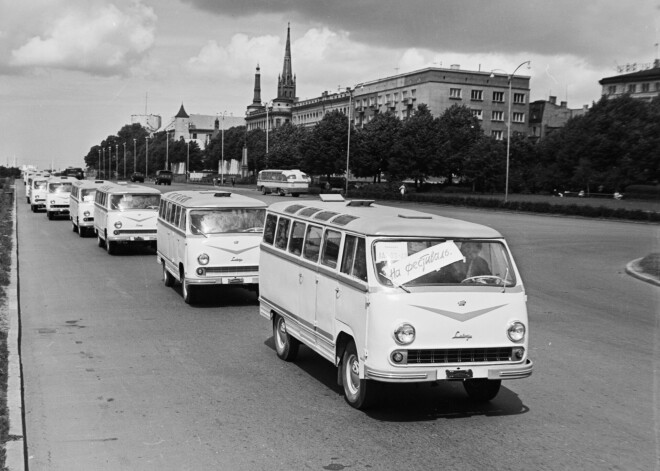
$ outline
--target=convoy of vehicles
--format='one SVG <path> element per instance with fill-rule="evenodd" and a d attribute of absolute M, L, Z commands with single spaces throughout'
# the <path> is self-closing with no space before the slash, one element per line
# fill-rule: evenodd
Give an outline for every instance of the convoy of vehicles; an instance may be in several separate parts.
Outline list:
<path fill-rule="evenodd" d="M 525 288 L 504 236 L 489 227 L 411 210 L 377 205 L 367 200 L 346 201 L 340 194 L 320 195 L 319 199 L 280 202 L 267 206 L 264 202 L 226 191 L 176 191 L 163 194 L 155 188 L 131 183 L 82 180 L 69 176 L 47 178 L 46 213 L 48 218 L 69 213 L 74 233 L 95 232 L 99 246 L 114 254 L 119 244 L 144 244 L 155 247 L 165 287 L 180 282 L 185 303 L 194 303 L 196 293 L 205 286 L 239 285 L 259 292 L 259 313 L 271 323 L 276 354 L 284 361 L 295 361 L 301 343 L 338 367 L 337 378 L 348 404 L 359 409 L 367 408 L 377 394 L 379 383 L 404 383 L 450 381 L 461 382 L 472 401 L 489 401 L 498 394 L 502 380 L 526 378 L 532 374 L 533 364 L 529 356 L 529 329 Z M 40 184 L 46 177 L 35 172 L 24 176 L 27 189 L 32 188 L 32 211 L 40 209 Z"/>
<path fill-rule="evenodd" d="M 309 192 L 309 185 L 311 180 L 309 176 L 299 170 L 263 170 L 258 173 L 257 182 L 257 189 L 263 194 L 274 193 L 283 196 L 290 194 L 295 197 Z"/>
<path fill-rule="evenodd" d="M 181 285 L 185 303 L 193 303 L 196 291 L 204 286 L 223 285 L 240 285 L 256 290 L 259 279 L 259 245 L 261 240 L 266 209 L 266 204 L 261 201 L 234 193 L 214 191 L 176 191 L 162 194 L 157 225 L 157 261 L 162 267 L 164 285 L 171 286 L 176 279 Z"/>
<path fill-rule="evenodd" d="M 157 239 L 156 232 L 156 222 L 161 194 L 157 189 L 140 185 L 125 183 L 107 183 L 96 189 L 94 204 L 94 230 L 96 234 L 99 247 L 105 247 L 108 254 L 115 254 L 119 245 L 149 245 L 155 247 Z"/>

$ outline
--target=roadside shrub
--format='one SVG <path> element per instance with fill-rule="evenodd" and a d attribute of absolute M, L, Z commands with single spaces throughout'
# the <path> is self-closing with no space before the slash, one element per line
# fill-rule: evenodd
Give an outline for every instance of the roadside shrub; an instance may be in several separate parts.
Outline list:
<path fill-rule="evenodd" d="M 660 199 L 660 185 L 630 185 L 625 188 L 625 198 L 630 199 L 630 198 L 647 199 Z"/>

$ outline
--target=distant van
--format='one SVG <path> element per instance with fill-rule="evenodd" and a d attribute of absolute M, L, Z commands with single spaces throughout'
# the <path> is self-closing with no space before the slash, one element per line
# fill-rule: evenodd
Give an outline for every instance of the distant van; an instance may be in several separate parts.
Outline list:
<path fill-rule="evenodd" d="M 29 186 L 30 190 L 30 203 L 32 212 L 37 212 L 46 208 L 46 198 L 48 191 L 48 180 L 50 177 L 46 175 L 42 176 L 35 175 L 30 177 L 31 182 Z"/>
<path fill-rule="evenodd" d="M 263 170 L 258 173 L 257 184 L 257 188 L 262 194 L 273 193 L 283 196 L 288 193 L 295 197 L 309 192 L 310 177 L 299 170 L 295 169 L 293 170 Z"/>
<path fill-rule="evenodd" d="M 162 267 L 163 279 L 165 286 L 172 286 L 175 280 L 181 283 L 185 303 L 194 303 L 197 290 L 204 286 L 238 285 L 257 291 L 259 279 L 259 249 L 267 205 L 261 201 L 234 193 L 219 191 L 179 191 L 166 193 L 161 198 L 157 227 L 158 245 L 157 253 L 158 261 Z"/>
<path fill-rule="evenodd" d="M 96 189 L 94 204 L 94 229 L 99 247 L 105 247 L 108 254 L 116 254 L 118 245 L 147 245 L 155 248 L 157 243 L 156 228 L 156 223 L 161 192 L 154 188 L 128 183 L 107 183 Z"/>
<path fill-rule="evenodd" d="M 52 176 L 48 178 L 47 187 L 46 203 L 45 207 L 47 217 L 50 221 L 59 216 L 67 216 L 69 212 L 70 192 L 71 194 L 72 184 L 76 177 L 62 176 Z"/>
<path fill-rule="evenodd" d="M 155 184 L 158 185 L 162 184 L 167 185 L 171 185 L 173 177 L 173 173 L 171 171 L 167 170 L 158 170 L 156 173 L 155 180 Z"/>
<path fill-rule="evenodd" d="M 94 228 L 94 201 L 96 190 L 101 186 L 109 182 L 102 180 L 77 180 L 73 181 L 70 199 L 70 209 L 69 216 L 72 223 L 72 231 L 78 233 L 80 237 L 84 237 L 88 232 L 92 232 Z"/>
<path fill-rule="evenodd" d="M 260 314 L 271 321 L 276 353 L 283 360 L 294 361 L 301 342 L 339 368 L 338 381 L 343 388 L 346 401 L 355 408 L 366 408 L 374 396 L 376 382 L 403 383 L 449 381 L 461 382 L 472 401 L 489 401 L 498 394 L 502 380 L 525 378 L 532 374 L 533 363 L 529 358 L 529 331 L 525 288 L 506 242 L 500 233 L 485 226 L 411 210 L 376 205 L 369 201 L 344 201 L 340 195 L 322 195 L 322 201 L 272 203 L 267 212 L 260 258 Z"/>

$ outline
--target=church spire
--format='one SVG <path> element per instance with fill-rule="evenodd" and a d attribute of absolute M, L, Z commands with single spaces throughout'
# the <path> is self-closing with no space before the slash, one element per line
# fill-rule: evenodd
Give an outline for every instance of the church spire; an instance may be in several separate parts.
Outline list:
<path fill-rule="evenodd" d="M 284 60 L 282 73 L 278 81 L 278 93 L 277 100 L 293 101 L 296 95 L 296 82 L 292 72 L 291 50 L 290 39 L 290 23 L 287 26 L 287 35 Z"/>
<path fill-rule="evenodd" d="M 254 90 L 253 105 L 261 105 L 261 97 L 260 74 L 260 68 L 258 63 L 257 66 L 255 76 Z"/>

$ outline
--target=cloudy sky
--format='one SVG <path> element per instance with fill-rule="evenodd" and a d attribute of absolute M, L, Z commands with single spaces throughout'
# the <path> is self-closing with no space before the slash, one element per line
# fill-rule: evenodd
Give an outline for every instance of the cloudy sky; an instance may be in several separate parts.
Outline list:
<path fill-rule="evenodd" d="M 183 103 L 188 113 L 242 116 L 252 100 L 255 68 L 261 66 L 263 101 L 276 97 L 277 77 L 282 69 L 287 23 L 291 25 L 293 73 L 297 75 L 297 94 L 302 100 L 362 82 L 428 67 L 448 67 L 458 63 L 462 69 L 487 71 L 498 69 L 510 74 L 522 61 L 531 60 L 532 68 L 519 68 L 518 74 L 531 76 L 531 100 L 546 99 L 552 94 L 575 109 L 598 100 L 600 93 L 599 79 L 618 74 L 617 66 L 652 63 L 657 56 L 660 39 L 660 0 L 430 0 L 0 0 L 0 164 L 34 164 L 41 167 L 81 166 L 88 149 L 130 122 L 131 114 L 160 114 L 166 124 Z"/>

